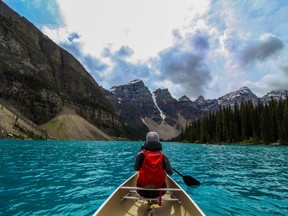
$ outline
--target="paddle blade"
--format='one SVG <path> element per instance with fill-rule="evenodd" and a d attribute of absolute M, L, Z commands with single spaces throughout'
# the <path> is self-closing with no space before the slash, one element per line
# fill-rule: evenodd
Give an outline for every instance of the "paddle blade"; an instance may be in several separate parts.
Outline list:
<path fill-rule="evenodd" d="M 183 180 L 184 182 L 187 186 L 198 187 L 200 184 L 200 182 L 192 177 L 190 176 L 183 176 Z"/>

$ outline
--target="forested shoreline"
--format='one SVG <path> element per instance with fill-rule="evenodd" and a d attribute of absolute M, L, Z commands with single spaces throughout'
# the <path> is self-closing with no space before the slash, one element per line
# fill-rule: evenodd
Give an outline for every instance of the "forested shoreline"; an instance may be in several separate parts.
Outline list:
<path fill-rule="evenodd" d="M 183 142 L 196 143 L 234 143 L 275 144 L 288 145 L 288 99 L 276 101 L 272 98 L 268 104 L 263 104 L 259 101 L 257 105 L 253 105 L 251 101 L 243 101 L 239 104 L 235 103 L 233 109 L 229 106 L 220 108 L 219 112 L 209 112 L 204 118 L 194 121 L 183 130 L 180 136 L 180 140 Z"/>

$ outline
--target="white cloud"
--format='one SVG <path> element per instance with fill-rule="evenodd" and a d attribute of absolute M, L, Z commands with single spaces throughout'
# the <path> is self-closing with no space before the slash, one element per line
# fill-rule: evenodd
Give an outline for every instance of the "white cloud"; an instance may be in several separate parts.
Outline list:
<path fill-rule="evenodd" d="M 67 29 L 63 28 L 64 27 L 58 28 L 51 28 L 47 26 L 44 26 L 42 29 L 42 31 L 44 34 L 49 36 L 49 38 L 51 38 L 54 42 L 59 43 L 67 41 L 69 36 L 71 33 L 72 32 L 68 32 Z"/>
<path fill-rule="evenodd" d="M 97 0 L 84 0 L 80 1 L 76 0 L 57 0 L 66 22 L 66 30 L 69 32 L 75 32 L 80 33 L 85 44 L 83 48 L 85 52 L 92 53 L 96 52 L 100 53 L 105 46 L 110 45 L 117 49 L 124 45 L 131 47 L 135 52 L 134 57 L 143 58 L 147 58 L 157 54 L 161 50 L 169 46 L 173 41 L 172 30 L 188 24 L 192 17 L 204 12 L 208 6 L 206 1 L 192 1 L 186 0 L 180 2 L 176 0 L 148 0 L 144 1 L 136 0 L 120 0 L 122 1 L 108 0 L 103 1 Z"/>
<path fill-rule="evenodd" d="M 164 80 L 160 81 L 155 81 L 152 83 L 155 88 L 156 91 L 156 88 L 163 88 L 163 89 L 167 88 L 173 97 L 176 97 L 178 100 L 177 96 L 179 97 L 183 95 L 185 92 L 185 91 L 181 85 L 177 84 L 176 84 L 173 82 L 169 80 Z"/>
<path fill-rule="evenodd" d="M 287 17 L 286 4 L 261 2 L 251 4 L 247 1 L 212 1 L 184 0 L 180 2 L 176 0 L 123 0 L 119 1 L 111 0 L 102 1 L 98 0 L 57 0 L 66 25 L 58 29 L 42 28 L 46 34 L 59 44 L 63 44 L 73 52 L 80 56 L 79 59 L 100 84 L 108 88 L 114 85 L 127 83 L 132 79 L 142 79 L 153 92 L 157 88 L 168 88 L 174 97 L 180 97 L 184 94 L 190 97 L 196 97 L 200 94 L 216 97 L 239 88 L 245 85 L 253 87 L 255 92 L 267 91 L 278 86 L 284 87 L 287 82 L 283 75 L 279 76 L 279 71 L 285 71 L 287 76 L 287 49 L 284 45 L 288 43 L 287 35 L 284 30 L 288 27 L 283 24 Z M 93 61 L 97 63 L 93 67 Z"/>
<path fill-rule="evenodd" d="M 286 75 L 286 77 L 281 74 L 270 74 L 266 75 L 259 80 L 255 82 L 248 80 L 244 82 L 244 85 L 246 85 L 250 87 L 254 92 L 257 96 L 261 97 L 265 95 L 268 91 L 277 90 L 287 89 L 288 78 Z"/>

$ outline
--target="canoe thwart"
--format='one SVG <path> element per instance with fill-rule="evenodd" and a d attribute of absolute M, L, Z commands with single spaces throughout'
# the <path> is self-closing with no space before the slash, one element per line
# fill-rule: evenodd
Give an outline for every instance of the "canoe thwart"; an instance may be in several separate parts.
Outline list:
<path fill-rule="evenodd" d="M 145 198 L 138 196 L 131 196 L 127 195 L 129 196 L 123 196 L 122 198 L 123 200 L 127 199 L 132 200 L 146 200 L 153 201 L 157 201 L 160 199 L 158 198 Z M 175 201 L 180 203 L 180 200 L 177 198 L 166 198 L 162 197 L 162 201 Z"/>
<path fill-rule="evenodd" d="M 155 201 L 159 201 L 159 197 L 155 198 L 147 198 L 141 197 L 141 196 L 137 194 L 135 195 L 131 195 L 130 191 L 129 193 L 128 193 L 124 196 L 122 196 L 122 201 L 127 199 L 128 200 L 142 200 Z M 174 201 L 180 203 L 181 203 L 180 200 L 173 195 L 172 194 L 170 198 L 162 197 L 161 200 L 164 201 L 172 202 Z"/>
<path fill-rule="evenodd" d="M 161 188 L 153 189 L 138 187 L 137 187 L 124 186 L 120 187 L 120 189 L 133 190 L 140 190 L 155 191 L 181 191 L 181 189 L 175 188 Z"/>

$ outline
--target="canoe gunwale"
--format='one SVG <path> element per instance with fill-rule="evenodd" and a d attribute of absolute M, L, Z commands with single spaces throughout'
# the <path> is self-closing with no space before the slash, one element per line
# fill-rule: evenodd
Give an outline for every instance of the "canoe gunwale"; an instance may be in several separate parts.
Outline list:
<path fill-rule="evenodd" d="M 137 172 L 135 173 L 122 184 L 107 198 L 104 202 L 97 210 L 93 215 L 93 216 L 97 216 L 104 206 L 108 203 L 109 203 L 109 202 L 115 194 L 117 194 L 119 189 L 130 181 L 137 175 Z"/>

